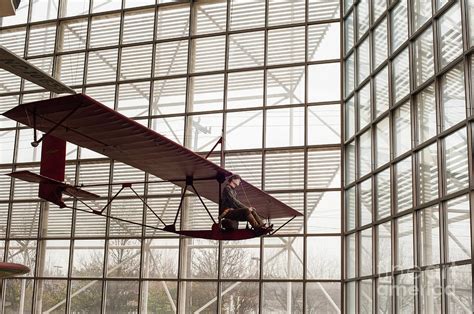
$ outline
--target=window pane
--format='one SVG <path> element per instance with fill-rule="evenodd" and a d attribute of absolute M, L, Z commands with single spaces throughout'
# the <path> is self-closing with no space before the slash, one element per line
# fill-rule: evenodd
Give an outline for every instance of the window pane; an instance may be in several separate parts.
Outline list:
<path fill-rule="evenodd" d="M 293 27 L 282 29 L 270 30 L 268 33 L 267 62 L 268 65 L 293 63 L 305 61 L 305 27 Z M 285 12 L 285 17 L 288 17 L 287 12 Z M 291 50 L 287 48 L 291 46 Z"/>
<path fill-rule="evenodd" d="M 430 201 L 438 197 L 438 174 L 437 153 L 437 149 L 436 142 L 420 151 L 418 154 L 419 166 L 418 164 L 419 178 L 419 192 L 420 202 L 423 203 Z"/>
<path fill-rule="evenodd" d="M 225 145 L 227 150 L 257 148 L 262 148 L 262 139 L 263 117 L 262 111 L 258 110 L 259 111 L 232 112 L 227 114 Z"/>
<path fill-rule="evenodd" d="M 101 12 L 116 10 L 121 8 L 121 3 L 119 2 L 104 0 L 92 0 L 92 13 Z"/>
<path fill-rule="evenodd" d="M 177 78 L 179 79 L 158 80 L 154 82 L 154 97 L 151 109 L 151 115 L 159 115 L 177 113 L 182 113 L 185 111 L 186 89 L 186 78 Z"/>
<path fill-rule="evenodd" d="M 416 39 L 414 48 L 415 72 L 415 86 L 418 86 L 425 82 L 426 80 L 434 74 L 433 41 L 433 32 L 431 27 L 425 31 Z"/>
<path fill-rule="evenodd" d="M 157 39 L 163 39 L 184 37 L 188 35 L 189 29 L 189 24 L 190 6 L 191 5 L 187 4 L 179 5 L 165 6 L 158 8 L 158 14 L 156 26 L 157 27 L 156 34 Z"/>
<path fill-rule="evenodd" d="M 61 82 L 69 86 L 82 85 L 83 81 L 84 65 L 85 53 L 80 53 L 78 54 L 74 54 L 62 55 L 57 57 L 58 62 L 56 70 L 60 74 L 56 77 L 61 80 Z"/>
<path fill-rule="evenodd" d="M 374 83 L 374 94 L 375 100 L 374 98 L 375 104 L 375 117 L 378 117 L 382 113 L 386 111 L 389 107 L 389 103 L 388 72 L 388 67 L 385 65 L 384 69 L 379 72 L 375 78 Z"/>
<path fill-rule="evenodd" d="M 392 297 L 393 289 L 391 283 L 391 278 L 392 277 L 388 276 L 386 277 L 382 277 L 377 280 L 377 285 L 376 290 L 378 293 L 378 313 L 391 313 L 392 301 Z"/>
<path fill-rule="evenodd" d="M 248 107 L 259 107 L 263 106 L 263 93 L 264 75 L 263 71 L 250 71 L 248 72 L 244 72 L 228 73 L 227 90 L 227 109 L 243 108 Z"/>
<path fill-rule="evenodd" d="M 192 41 L 194 62 L 192 62 L 191 67 L 191 72 L 198 72 L 215 71 L 224 69 L 225 59 L 225 36 L 216 36 L 214 37 L 208 37 L 195 39 Z"/>
<path fill-rule="evenodd" d="M 372 197 L 372 182 L 370 178 L 362 182 L 359 186 L 359 198 L 360 220 L 360 225 L 362 226 L 372 222 L 372 208 L 373 204 Z"/>
<path fill-rule="evenodd" d="M 395 277 L 396 282 L 397 306 L 397 313 L 411 313 L 415 312 L 415 296 L 417 292 L 417 289 L 415 285 L 415 278 L 414 273 L 404 273 L 406 274 L 401 274 Z"/>
<path fill-rule="evenodd" d="M 420 258 L 419 265 L 422 266 L 437 264 L 440 262 L 440 227 L 438 206 L 434 206 L 432 207 L 428 207 L 418 212 L 418 218 L 420 227 L 419 232 L 418 248 L 420 253 Z"/>
<path fill-rule="evenodd" d="M 141 78 L 147 78 L 151 76 L 152 49 L 152 45 L 145 45 L 143 46 L 136 46 L 132 47 L 122 48 L 121 53 L 121 57 L 120 80 L 127 80 Z"/>
<path fill-rule="evenodd" d="M 176 41 L 157 43 L 155 51 L 155 77 L 183 74 L 187 72 L 188 43 L 186 39 L 181 41 Z"/>
<path fill-rule="evenodd" d="M 305 103 L 305 71 L 304 67 L 291 67 L 289 68 L 285 68 L 271 69 L 267 70 L 267 105 L 270 106 Z"/>
<path fill-rule="evenodd" d="M 339 143 L 341 142 L 340 131 L 341 126 L 340 125 L 341 120 L 340 115 L 340 105 L 321 105 L 315 106 L 308 107 L 308 145 L 319 144 L 326 144 Z"/>
<path fill-rule="evenodd" d="M 60 39 L 57 44 L 57 51 L 69 51 L 83 49 L 85 48 L 87 35 L 87 29 L 88 23 L 87 19 L 79 19 L 81 20 L 64 21 L 59 25 L 60 33 Z"/>
<path fill-rule="evenodd" d="M 376 261 L 377 269 L 377 273 L 385 273 L 391 271 L 391 222 L 388 222 L 377 226 L 377 236 L 376 240 L 377 250 L 377 263 Z"/>
<path fill-rule="evenodd" d="M 232 0 L 230 6 L 230 29 L 232 30 L 261 27 L 264 26 L 265 20 L 265 3 L 258 1 L 250 1 Z"/>
<path fill-rule="evenodd" d="M 111 81 L 115 81 L 116 77 L 117 67 L 117 49 L 112 49 L 110 50 L 105 50 L 95 51 L 89 52 L 89 56 L 87 68 L 87 83 L 93 83 Z"/>
<path fill-rule="evenodd" d="M 105 307 L 107 313 L 117 313 L 121 312 L 132 313 L 138 311 L 139 289 L 139 281 L 108 281 L 106 285 L 106 291 L 105 295 L 106 301 Z"/>
<path fill-rule="evenodd" d="M 73 280 L 71 283 L 71 299 L 70 304 L 71 312 L 78 312 L 82 311 L 90 313 L 96 313 L 101 311 L 102 287 L 102 281 L 77 280 Z"/>
<path fill-rule="evenodd" d="M 226 1 L 206 1 L 204 2 L 198 2 L 194 3 L 192 7 L 193 11 L 193 15 L 195 18 L 195 24 L 193 28 L 193 34 L 204 34 L 209 33 L 224 32 L 226 29 L 226 17 L 227 5 Z"/>
<path fill-rule="evenodd" d="M 470 228 L 471 224 L 470 219 L 470 215 L 469 200 L 467 196 L 463 196 L 447 202 L 447 229 L 448 233 L 447 246 L 447 257 L 448 261 L 454 261 L 467 259 L 471 258 L 470 244 L 471 244 Z"/>
<path fill-rule="evenodd" d="M 307 267 L 307 278 L 312 279 L 340 279 L 341 275 L 340 273 L 341 237 L 307 237 L 307 247 L 312 249 L 306 250 L 308 266 Z M 322 265 L 331 265 L 331 267 L 322 267 Z"/>
<path fill-rule="evenodd" d="M 408 102 L 400 106 L 394 110 L 393 119 L 393 137 L 394 141 L 393 146 L 393 151 L 394 157 L 398 157 L 407 151 L 411 149 L 411 110 L 410 103 Z"/>
<path fill-rule="evenodd" d="M 303 267 L 302 263 L 303 257 L 303 237 L 273 237 L 271 238 L 265 238 L 263 244 L 264 249 L 263 264 L 264 278 L 273 279 L 301 279 L 303 276 Z M 291 263 L 287 262 L 291 259 Z M 308 264 L 308 272 L 310 268 Z"/>
<path fill-rule="evenodd" d="M 235 241 L 223 241 L 222 255 L 221 259 L 222 267 L 222 277 L 226 279 L 236 279 L 240 278 L 249 279 L 259 279 L 260 259 L 260 243 L 259 239 L 249 239 L 251 240 Z"/>
<path fill-rule="evenodd" d="M 222 285 L 222 290 L 221 295 L 222 299 L 221 308 L 222 312 L 227 313 L 258 313 L 259 305 L 259 282 L 224 282 Z"/>
<path fill-rule="evenodd" d="M 441 67 L 445 66 L 452 61 L 462 53 L 463 49 L 463 40 L 461 22 L 461 14 L 460 5 L 458 1 L 445 13 L 441 16 L 439 20 L 440 35 L 440 59 Z"/>
<path fill-rule="evenodd" d="M 333 63 L 331 64 L 310 65 L 308 68 L 308 84 L 310 87 L 308 91 L 308 101 L 311 102 L 336 101 L 340 98 L 340 63 Z"/>
<path fill-rule="evenodd" d="M 105 240 L 75 240 L 74 243 L 73 264 L 72 267 L 72 276 L 77 277 L 102 277 L 104 256 L 104 248 Z"/>
<path fill-rule="evenodd" d="M 295 146 L 303 145 L 304 137 L 304 108 L 298 107 L 300 108 L 290 108 L 271 110 L 266 111 L 266 147 Z"/>
<path fill-rule="evenodd" d="M 123 84 L 119 85 L 119 95 L 117 109 L 118 111 L 127 116 L 132 117 L 144 116 L 148 115 L 149 103 L 149 98 L 150 82 L 138 82 L 136 83 Z"/>
<path fill-rule="evenodd" d="M 420 289 L 421 295 L 420 300 L 422 312 L 420 313 L 441 313 L 441 293 L 442 289 L 440 277 L 440 269 L 427 269 L 429 270 L 422 271 L 420 277 Z"/>
<path fill-rule="evenodd" d="M 357 38 L 359 39 L 368 31 L 369 27 L 369 0 L 360 0 L 356 7 L 357 20 L 358 24 L 357 31 L 358 34 Z"/>
<path fill-rule="evenodd" d="M 409 56 L 408 49 L 404 49 L 393 61 L 392 66 L 393 89 L 394 103 L 396 103 L 406 96 L 410 91 L 409 61 Z"/>
<path fill-rule="evenodd" d="M 359 235 L 359 276 L 365 276 L 372 275 L 372 259 L 373 255 L 372 244 L 372 228 L 368 228 L 363 230 Z"/>
<path fill-rule="evenodd" d="M 346 273 L 345 274 L 347 279 L 355 278 L 356 274 L 356 257 L 357 259 L 356 252 L 356 235 L 357 234 L 353 233 L 345 237 L 346 243 L 345 249 L 346 253 L 345 258 Z"/>
<path fill-rule="evenodd" d="M 386 9 L 386 1 L 384 0 L 372 0 L 372 7 L 373 21 L 376 21 Z"/>
<path fill-rule="evenodd" d="M 391 50 L 393 52 L 397 50 L 408 38 L 408 17 L 407 4 L 407 0 L 401 0 L 395 7 L 392 11 L 391 20 L 391 30 L 392 38 L 391 36 L 392 41 Z"/>
<path fill-rule="evenodd" d="M 90 47 L 96 47 L 109 46 L 118 44 L 119 35 L 120 29 L 120 14 L 110 14 L 106 15 L 102 15 L 92 18 L 91 22 L 90 41 Z"/>
<path fill-rule="evenodd" d="M 397 235 L 397 260 L 395 266 L 396 270 L 401 270 L 405 269 L 412 268 L 414 264 L 414 259 L 413 236 L 414 238 L 413 229 L 414 229 L 413 222 L 413 218 L 412 214 L 410 214 L 397 219 L 397 227 L 396 231 Z"/>
<path fill-rule="evenodd" d="M 322 313 L 326 313 L 339 312 L 341 308 L 341 284 L 334 282 L 312 282 L 306 284 L 306 311 L 309 313 L 316 313 L 320 311 Z"/>
<path fill-rule="evenodd" d="M 374 70 L 380 65 L 387 59 L 388 50 L 387 29 L 387 22 L 386 17 L 375 29 L 373 34 L 374 58 Z"/>
<path fill-rule="evenodd" d="M 28 56 L 40 55 L 53 53 L 56 39 L 56 24 L 40 24 L 42 25 L 32 26 L 30 30 L 29 38 L 27 43 L 28 47 Z"/>
<path fill-rule="evenodd" d="M 368 280 L 363 280 L 359 282 L 359 310 L 361 314 L 371 314 L 373 310 L 373 303 L 374 303 L 372 295 L 372 288 L 373 284 L 371 279 L 366 279 Z"/>
<path fill-rule="evenodd" d="M 222 114 L 209 114 L 205 115 L 196 115 L 188 117 L 188 127 L 191 128 L 188 136 L 187 137 L 187 147 L 196 152 L 208 151 L 214 146 L 217 141 L 222 135 Z M 221 149 L 218 146 L 217 149 Z"/>
<path fill-rule="evenodd" d="M 412 189 L 413 185 L 412 172 L 412 161 L 411 157 L 409 157 L 399 162 L 395 166 L 395 178 L 396 182 L 395 193 L 395 211 L 398 212 L 411 208 L 413 204 Z"/>
<path fill-rule="evenodd" d="M 188 105 L 188 111 L 191 112 L 202 111 L 221 110 L 223 109 L 224 85 L 224 75 L 218 74 L 219 75 L 201 76 L 195 76 L 190 78 L 188 92 L 189 96 Z"/>
<path fill-rule="evenodd" d="M 463 63 L 461 63 L 442 76 L 441 83 L 441 98 L 443 114 L 443 129 L 447 129 L 466 118 L 466 106 L 464 82 L 464 74 Z"/>
<path fill-rule="evenodd" d="M 360 45 L 357 50 L 358 64 L 358 85 L 362 82 L 369 76 L 370 72 L 370 54 L 369 37 L 366 37 Z"/>
<path fill-rule="evenodd" d="M 153 31 L 155 19 L 155 9 L 146 9 L 148 10 L 127 12 L 124 14 L 123 31 L 122 43 L 129 43 L 151 41 L 153 38 Z"/>
<path fill-rule="evenodd" d="M 303 285 L 302 283 L 272 282 L 263 283 L 263 291 L 262 295 L 263 309 L 263 313 L 301 313 L 303 306 Z"/>
<path fill-rule="evenodd" d="M 265 190 L 271 190 L 300 189 L 304 187 L 304 155 L 302 151 L 298 150 L 291 150 L 293 151 L 270 152 L 265 156 Z"/>
<path fill-rule="evenodd" d="M 217 312 L 217 302 L 214 302 L 208 305 L 208 301 L 216 297 L 217 289 L 217 282 L 200 282 L 190 281 L 188 282 L 181 282 L 180 290 L 185 292 L 184 293 L 185 298 L 184 303 L 186 305 L 181 308 L 184 312 L 191 313 L 195 313 L 200 309 L 204 307 L 207 313 L 213 313 Z"/>
<path fill-rule="evenodd" d="M 412 0 L 413 22 L 413 28 L 412 32 L 414 32 L 428 20 L 432 15 L 432 11 L 431 0 L 414 0 L 413 2 Z"/>
<path fill-rule="evenodd" d="M 371 135 L 371 129 L 369 129 L 360 136 L 359 141 L 359 177 L 362 177 L 372 171 L 372 153 L 371 149 L 372 145 L 371 140 L 372 136 Z"/>
<path fill-rule="evenodd" d="M 386 217 L 390 215 L 391 213 L 390 209 L 391 205 L 390 203 L 392 190 L 390 180 L 390 170 L 391 169 L 387 168 L 375 176 L 376 192 L 376 219 L 378 220 Z"/>
<path fill-rule="evenodd" d="M 420 144 L 434 136 L 437 132 L 436 111 L 435 94 L 433 85 L 430 85 L 417 95 L 416 96 L 416 102 L 418 130 L 418 143 Z"/>
<path fill-rule="evenodd" d="M 340 206 L 341 202 L 341 192 L 315 192 L 307 194 L 307 207 L 306 211 L 307 223 L 307 233 L 335 233 L 340 232 L 340 228 L 341 210 Z"/>
<path fill-rule="evenodd" d="M 354 89 L 355 79 L 355 63 L 354 59 L 355 53 L 353 53 L 346 59 L 345 66 L 345 96 L 349 96 L 350 92 L 351 94 Z"/>
<path fill-rule="evenodd" d="M 344 160 L 345 160 L 345 179 L 347 183 L 352 183 L 355 179 L 356 164 L 355 147 L 355 141 L 353 141 L 346 145 Z"/>
<path fill-rule="evenodd" d="M 371 120 L 371 105 L 370 86 L 370 82 L 369 82 L 359 91 L 358 96 L 358 104 L 359 116 L 358 114 L 359 122 L 359 129 L 361 129 L 365 127 Z"/>
<path fill-rule="evenodd" d="M 390 160 L 390 140 L 389 121 L 388 117 L 379 122 L 376 126 L 376 167 L 380 167 L 386 163 Z"/>
<path fill-rule="evenodd" d="M 269 25 L 274 25 L 292 23 L 301 23 L 305 21 L 305 0 L 283 1 L 273 0 L 269 0 L 268 5 L 268 20 Z"/>
<path fill-rule="evenodd" d="M 264 32 L 255 32 L 229 35 L 229 48 L 228 65 L 229 69 L 263 66 L 264 62 L 264 39 L 265 41 Z"/>
<path fill-rule="evenodd" d="M 58 12 L 59 0 L 38 0 L 32 2 L 31 11 L 31 16 L 30 21 L 32 22 L 48 20 L 57 18 Z"/>
<path fill-rule="evenodd" d="M 447 194 L 452 193 L 465 188 L 469 186 L 468 152 L 466 128 L 463 128 L 458 131 L 448 136 L 444 139 L 445 151 L 445 157 L 446 171 L 445 175 L 446 179 L 446 190 Z"/>
<path fill-rule="evenodd" d="M 448 297 L 447 296 L 448 309 L 449 313 L 465 313 L 472 312 L 473 308 L 472 301 L 472 264 L 457 266 L 448 268 L 447 279 L 447 283 L 448 289 L 447 293 Z"/>
<path fill-rule="evenodd" d="M 307 53 L 308 61 L 314 61 L 330 59 L 338 59 L 340 55 L 340 40 L 339 42 L 340 24 L 338 23 L 331 23 L 329 24 L 320 24 L 312 25 L 308 26 L 308 42 Z"/>
<path fill-rule="evenodd" d="M 344 106 L 345 110 L 345 134 L 344 139 L 347 140 L 353 136 L 355 132 L 355 122 L 356 124 L 355 117 L 355 104 L 354 97 L 352 97 L 346 102 Z"/>
<path fill-rule="evenodd" d="M 344 26 L 345 30 L 344 35 L 345 50 L 346 55 L 354 45 L 354 23 L 353 10 L 348 16 L 344 22 Z"/>
<path fill-rule="evenodd" d="M 346 190 L 345 201 L 345 209 L 346 215 L 345 219 L 346 231 L 349 231 L 355 229 L 356 225 L 356 191 L 355 187 L 351 187 L 350 189 Z"/>

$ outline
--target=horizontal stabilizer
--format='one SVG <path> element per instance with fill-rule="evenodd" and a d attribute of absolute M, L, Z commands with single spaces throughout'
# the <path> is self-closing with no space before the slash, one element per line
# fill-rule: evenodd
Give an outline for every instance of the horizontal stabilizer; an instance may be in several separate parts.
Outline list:
<path fill-rule="evenodd" d="M 96 199 L 101 197 L 93 193 L 83 190 L 71 185 L 40 175 L 34 173 L 29 171 L 19 171 L 8 174 L 11 177 L 24 181 L 34 183 L 43 184 L 47 184 L 55 186 L 59 189 L 61 193 L 77 198 L 86 199 Z M 48 200 L 56 204 L 58 203 L 57 200 Z"/>

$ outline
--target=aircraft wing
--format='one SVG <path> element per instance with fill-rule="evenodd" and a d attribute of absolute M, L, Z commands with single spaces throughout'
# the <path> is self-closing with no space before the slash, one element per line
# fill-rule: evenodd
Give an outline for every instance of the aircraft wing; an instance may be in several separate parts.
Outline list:
<path fill-rule="evenodd" d="M 4 47 L 0 45 L 0 67 L 10 72 L 36 84 L 50 91 L 60 94 L 62 93 L 75 94 L 74 90 L 62 83 L 36 67 L 30 63 L 19 57 Z"/>
<path fill-rule="evenodd" d="M 192 176 L 194 180 L 194 185 L 200 195 L 218 204 L 219 198 L 218 176 L 230 176 L 232 173 L 169 139 L 83 94 L 77 94 L 19 105 L 2 115 L 31 127 L 36 123 L 36 129 L 46 132 L 77 145 L 94 151 L 149 173 L 183 187 L 187 176 Z M 274 219 L 286 217 L 301 216 L 302 214 L 242 179 L 241 186 L 247 197 L 240 197 L 240 200 L 250 206 L 255 207 L 261 216 Z M 239 194 L 243 194 L 241 188 Z"/>

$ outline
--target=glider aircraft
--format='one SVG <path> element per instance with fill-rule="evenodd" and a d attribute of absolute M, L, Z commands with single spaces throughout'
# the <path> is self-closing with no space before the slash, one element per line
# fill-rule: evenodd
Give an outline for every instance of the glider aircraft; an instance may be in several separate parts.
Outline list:
<path fill-rule="evenodd" d="M 33 128 L 34 132 L 34 139 L 31 144 L 35 147 L 42 143 L 40 174 L 36 174 L 29 171 L 20 171 L 7 174 L 14 178 L 39 184 L 39 197 L 59 206 L 88 212 L 121 221 L 191 237 L 219 240 L 241 240 L 275 233 L 296 217 L 302 214 L 242 179 L 240 187 L 245 193 L 247 200 L 240 200 L 246 205 L 254 207 L 260 216 L 268 220 L 280 218 L 289 219 L 275 230 L 258 230 L 246 229 L 223 230 L 204 202 L 203 197 L 219 205 L 223 183 L 232 173 L 207 159 L 210 154 L 222 140 L 220 139 L 205 158 L 91 98 L 83 94 L 77 94 L 67 86 L 0 46 L 0 67 L 35 83 L 55 93 L 70 93 L 71 95 L 18 105 L 4 113 L 6 117 Z M 85 201 L 99 198 L 99 196 L 82 189 L 80 185 L 65 184 L 65 167 L 66 141 L 93 151 L 151 174 L 162 179 L 182 187 L 181 199 L 173 222 L 165 222 L 133 188 L 134 182 L 121 182 L 121 188 L 102 209 L 91 208 Z M 108 215 L 107 208 L 124 189 L 130 189 L 159 220 L 160 226 L 152 226 Z M 210 217 L 211 230 L 182 230 L 176 227 L 177 220 L 183 207 L 183 201 L 187 191 L 194 193 Z M 67 195 L 87 206 L 88 210 L 66 205 L 63 200 L 63 195 Z M 42 137 L 38 138 L 37 131 L 43 132 Z M 219 214 L 224 209 L 219 208 Z"/>

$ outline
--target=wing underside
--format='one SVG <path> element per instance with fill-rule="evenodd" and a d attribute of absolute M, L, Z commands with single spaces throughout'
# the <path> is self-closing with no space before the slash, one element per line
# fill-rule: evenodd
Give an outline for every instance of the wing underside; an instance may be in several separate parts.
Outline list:
<path fill-rule="evenodd" d="M 20 105 L 8 111 L 2 115 L 24 124 L 63 139 L 79 146 L 84 147 L 184 187 L 186 183 L 186 177 L 192 177 L 194 181 L 194 186 L 201 196 L 217 203 L 219 199 L 219 184 L 216 178 L 229 175 L 232 173 L 148 128 L 126 117 L 89 97 L 81 94 L 56 98 Z M 247 182 L 242 180 L 242 187 L 245 191 L 247 201 L 264 217 L 273 219 L 287 217 L 300 216 L 300 213 L 270 195 Z"/>

